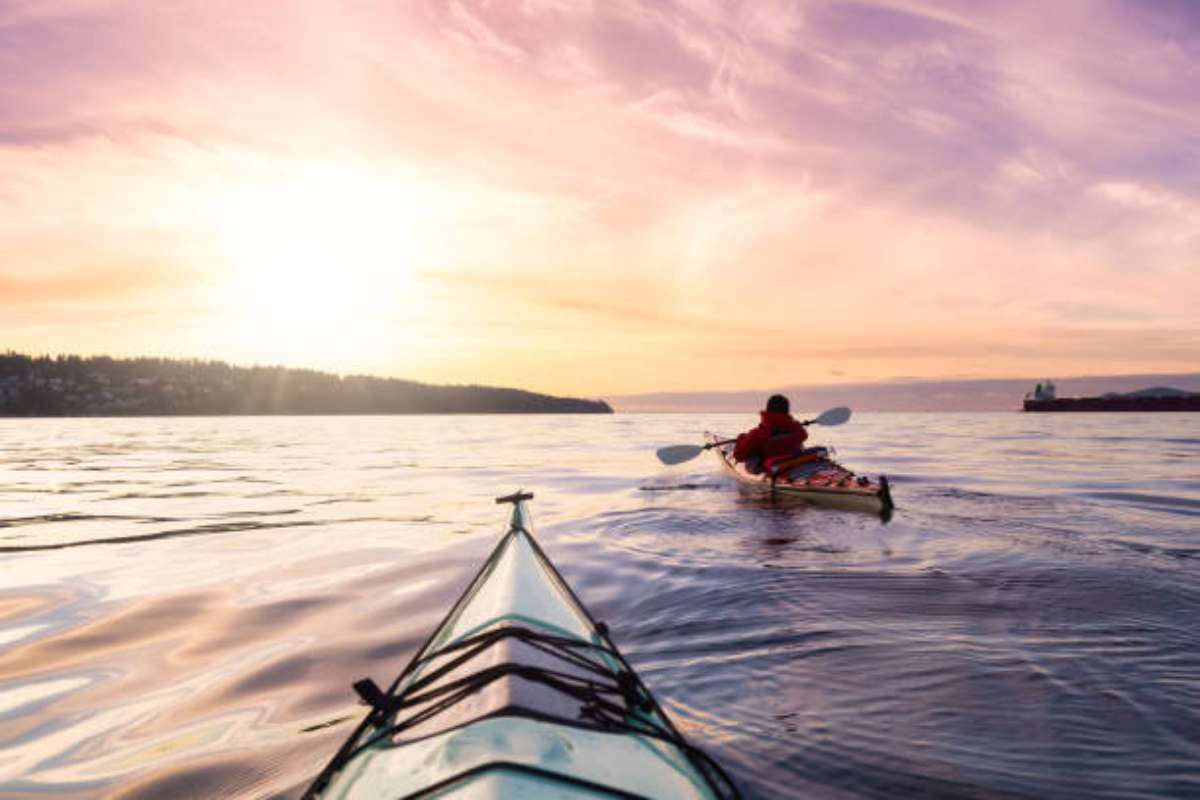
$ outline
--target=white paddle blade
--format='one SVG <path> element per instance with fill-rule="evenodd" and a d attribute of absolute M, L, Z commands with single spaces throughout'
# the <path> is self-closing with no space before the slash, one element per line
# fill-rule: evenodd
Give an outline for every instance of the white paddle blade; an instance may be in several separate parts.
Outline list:
<path fill-rule="evenodd" d="M 702 453 L 705 447 L 694 445 L 676 445 L 659 448 L 656 452 L 657 457 L 663 464 L 670 465 L 679 464 L 690 460 Z"/>
<path fill-rule="evenodd" d="M 830 426 L 834 426 L 843 424 L 849 420 L 851 416 L 851 409 L 847 407 L 835 407 L 824 412 L 812 421 L 816 424 Z"/>

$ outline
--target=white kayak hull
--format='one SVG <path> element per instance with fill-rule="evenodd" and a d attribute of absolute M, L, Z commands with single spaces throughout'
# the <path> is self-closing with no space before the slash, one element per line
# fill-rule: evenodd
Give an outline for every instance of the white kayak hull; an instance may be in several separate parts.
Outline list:
<path fill-rule="evenodd" d="M 376 707 L 312 786 L 307 796 L 327 798 L 612 798 L 736 798 L 736 790 L 715 763 L 684 741 L 608 637 L 606 627 L 591 617 L 534 540 L 523 495 L 516 495 L 509 525 L 497 547 L 452 610 L 387 692 L 369 686 L 364 696 Z"/>
<path fill-rule="evenodd" d="M 726 439 L 710 434 L 706 437 L 725 471 L 736 479 L 740 488 L 767 496 L 790 499 L 823 507 L 866 512 L 890 518 L 894 508 L 888 479 L 884 475 L 875 480 L 856 475 L 835 462 L 829 461 L 828 468 L 795 480 L 787 474 L 776 476 L 764 473 L 752 473 L 732 458 L 733 445 Z"/>

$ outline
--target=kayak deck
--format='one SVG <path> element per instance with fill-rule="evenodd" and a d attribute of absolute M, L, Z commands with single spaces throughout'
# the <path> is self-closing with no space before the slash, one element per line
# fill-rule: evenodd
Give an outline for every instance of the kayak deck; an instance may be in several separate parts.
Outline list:
<path fill-rule="evenodd" d="M 354 686 L 373 709 L 311 786 L 305 797 L 597 798 L 737 798 L 737 790 L 716 762 L 685 741 L 612 642 L 605 625 L 593 619 L 534 540 L 525 502 L 531 495 L 518 494 L 498 500 L 514 504 L 507 531 L 459 600 L 386 693 L 367 679 Z"/>
<path fill-rule="evenodd" d="M 775 496 L 792 498 L 816 505 L 879 514 L 885 521 L 891 518 L 894 508 L 889 482 L 886 476 L 879 476 L 876 480 L 857 475 L 831 459 L 825 458 L 792 471 L 786 471 L 778 475 L 749 472 L 743 464 L 733 461 L 733 441 L 710 433 L 705 435 L 708 446 L 716 452 L 724 469 L 735 477 L 741 487 Z"/>

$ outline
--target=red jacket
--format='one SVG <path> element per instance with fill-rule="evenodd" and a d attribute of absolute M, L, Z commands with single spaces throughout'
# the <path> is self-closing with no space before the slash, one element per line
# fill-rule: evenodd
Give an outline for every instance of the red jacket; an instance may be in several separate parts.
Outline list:
<path fill-rule="evenodd" d="M 800 450 L 807 438 L 806 428 L 788 413 L 761 411 L 761 423 L 755 428 L 738 436 L 733 454 L 734 460 L 740 462 L 752 455 L 764 457 Z"/>

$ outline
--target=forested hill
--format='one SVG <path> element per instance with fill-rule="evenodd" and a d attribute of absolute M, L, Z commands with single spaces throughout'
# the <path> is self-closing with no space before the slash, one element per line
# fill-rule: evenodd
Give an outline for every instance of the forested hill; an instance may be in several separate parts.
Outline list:
<path fill-rule="evenodd" d="M 217 361 L 182 360 L 149 358 L 121 359 L 77 356 L 33 357 L 11 352 L 0 355 L 0 416 L 350 414 L 483 413 L 613 413 L 606 402 L 550 396 L 514 389 L 479 386 L 437 386 L 402 380 L 362 376 L 341 376 L 309 370 L 274 367 L 238 367 Z"/>

